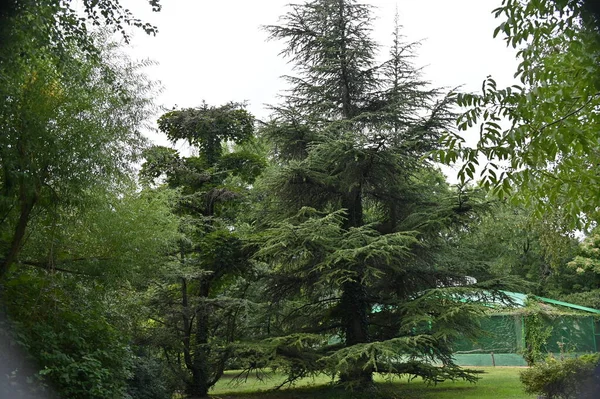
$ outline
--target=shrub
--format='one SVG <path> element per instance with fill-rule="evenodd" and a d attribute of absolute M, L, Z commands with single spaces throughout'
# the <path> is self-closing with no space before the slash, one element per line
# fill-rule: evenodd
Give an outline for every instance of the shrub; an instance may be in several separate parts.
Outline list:
<path fill-rule="evenodd" d="M 553 328 L 539 311 L 530 315 L 527 315 L 525 319 L 525 335 L 526 347 L 523 356 L 528 366 L 532 366 L 543 359 L 546 345 L 548 340 L 551 336 Z"/>
<path fill-rule="evenodd" d="M 28 375 L 21 369 L 13 370 L 17 380 L 33 380 L 49 386 L 60 398 L 79 399 L 109 399 L 126 397 L 127 381 L 132 375 L 134 357 L 130 348 L 128 335 L 112 321 L 109 312 L 116 313 L 120 310 L 116 305 L 109 309 L 103 301 L 103 291 L 89 282 L 85 284 L 69 276 L 49 275 L 33 272 L 24 272 L 15 275 L 5 284 L 3 295 L 0 299 L 6 307 L 14 342 L 31 357 L 35 366 Z M 23 391 L 29 387 L 23 384 Z"/>
<path fill-rule="evenodd" d="M 578 358 L 571 358 L 564 360 L 559 360 L 551 357 L 522 372 L 520 378 L 527 393 L 532 394 L 544 395 L 549 399 L 590 399 L 597 398 L 597 392 L 600 392 L 600 377 L 598 372 L 600 371 L 600 354 L 594 354 L 592 355 L 585 355 Z"/>
<path fill-rule="evenodd" d="M 128 381 L 127 391 L 129 395 L 130 399 L 171 399 L 174 388 L 170 382 L 164 366 L 159 360 L 140 348 L 138 348 L 138 353 L 134 360 L 133 375 Z"/>

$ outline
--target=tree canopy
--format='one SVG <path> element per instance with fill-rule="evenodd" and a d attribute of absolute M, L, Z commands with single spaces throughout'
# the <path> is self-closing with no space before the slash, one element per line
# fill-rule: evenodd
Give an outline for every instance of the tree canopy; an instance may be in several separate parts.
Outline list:
<path fill-rule="evenodd" d="M 480 177 L 484 185 L 503 197 L 510 193 L 535 207 L 539 215 L 546 212 L 559 210 L 568 217 L 568 227 L 580 227 L 595 222 L 598 216 L 597 164 L 598 150 L 597 133 L 599 120 L 597 112 L 599 79 L 598 58 L 600 48 L 596 20 L 587 10 L 592 2 L 546 0 L 525 2 L 506 0 L 494 12 L 496 17 L 504 19 L 495 31 L 495 35 L 504 35 L 507 45 L 517 48 L 520 62 L 515 75 L 521 84 L 499 89 L 491 77 L 485 80 L 480 94 L 458 94 L 457 103 L 469 109 L 457 120 L 460 132 L 474 126 L 479 126 L 480 137 L 475 147 L 468 147 L 459 133 L 449 133 L 444 139 L 444 148 L 437 154 L 442 162 L 452 163 L 459 160 L 465 162 L 458 175 L 463 180 L 474 178 L 477 164 L 483 162 Z"/>

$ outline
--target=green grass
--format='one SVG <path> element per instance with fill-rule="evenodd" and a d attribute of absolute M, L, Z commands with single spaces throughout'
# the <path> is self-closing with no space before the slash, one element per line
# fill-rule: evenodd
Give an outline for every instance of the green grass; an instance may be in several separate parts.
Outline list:
<path fill-rule="evenodd" d="M 211 394 L 213 398 L 230 399 L 346 399 L 371 398 L 407 399 L 530 399 L 536 397 L 525 394 L 519 381 L 519 373 L 522 368 L 502 368 L 482 367 L 477 369 L 483 371 L 481 378 L 476 384 L 461 381 L 453 382 L 446 382 L 435 385 L 428 385 L 419 380 L 409 382 L 405 379 L 396 379 L 391 382 L 381 378 L 376 378 L 378 393 L 358 393 L 354 394 L 328 385 L 331 381 L 328 377 L 324 376 L 313 379 L 302 380 L 292 388 L 288 388 L 277 391 L 271 390 L 283 381 L 284 377 L 279 374 L 268 374 L 262 381 L 251 375 L 245 382 L 237 380 L 235 372 L 228 372 L 215 387 Z"/>

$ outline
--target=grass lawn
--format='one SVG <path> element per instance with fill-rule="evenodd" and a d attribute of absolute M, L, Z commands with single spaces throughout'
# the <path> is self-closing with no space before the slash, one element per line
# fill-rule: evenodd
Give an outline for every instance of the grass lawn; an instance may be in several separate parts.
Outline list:
<path fill-rule="evenodd" d="M 327 385 L 331 380 L 325 376 L 314 379 L 303 380 L 290 389 L 286 388 L 278 391 L 269 391 L 283 381 L 283 376 L 276 374 L 269 374 L 267 378 L 262 381 L 251 375 L 246 382 L 235 381 L 236 372 L 228 372 L 211 392 L 212 398 L 231 399 L 257 399 L 261 398 L 270 399 L 343 399 L 375 398 L 404 399 L 531 399 L 536 397 L 523 393 L 519 378 L 519 372 L 523 369 L 508 367 L 481 367 L 481 379 L 475 384 L 460 381 L 454 382 L 446 382 L 435 385 L 428 385 L 419 380 L 409 382 L 405 379 L 396 380 L 389 382 L 382 378 L 376 378 L 380 394 L 358 393 L 354 394 L 340 389 L 334 389 Z"/>

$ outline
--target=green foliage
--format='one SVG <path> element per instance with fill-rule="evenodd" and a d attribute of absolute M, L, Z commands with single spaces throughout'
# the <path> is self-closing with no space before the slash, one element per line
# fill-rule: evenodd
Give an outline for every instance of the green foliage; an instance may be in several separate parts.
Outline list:
<path fill-rule="evenodd" d="M 564 301 L 596 309 L 600 309 L 600 289 L 596 288 L 597 289 L 588 290 L 581 292 L 576 292 L 564 295 L 560 299 Z"/>
<path fill-rule="evenodd" d="M 482 154 L 489 161 L 484 164 L 480 176 L 482 184 L 501 197 L 511 195 L 534 207 L 540 216 L 551 211 L 564 215 L 567 227 L 579 227 L 593 222 L 597 216 L 598 190 L 594 189 L 597 185 L 598 144 L 596 134 L 600 121 L 595 110 L 600 100 L 598 93 L 600 72 L 597 61 L 600 50 L 597 31 L 584 11 L 583 2 L 545 0 L 541 1 L 506 1 L 494 11 L 496 17 L 506 19 L 495 29 L 495 35 L 503 34 L 508 45 L 517 48 L 520 62 L 515 75 L 521 84 L 501 89 L 491 77 L 484 80 L 481 94 L 459 94 L 456 101 L 460 106 L 468 108 L 458 119 L 458 128 L 462 131 L 479 125 L 480 139 L 474 148 L 466 146 L 463 138 L 455 133 L 448 133 L 443 140 L 444 149 L 437 152 L 439 161 L 447 163 L 464 162 L 459 174 L 461 180 L 473 179 Z"/>
<path fill-rule="evenodd" d="M 466 187 L 450 188 L 440 172 L 427 163 L 427 155 L 455 117 L 451 111 L 453 99 L 429 88 L 410 61 L 416 44 L 403 44 L 397 28 L 390 57 L 380 66 L 375 59 L 375 44 L 369 36 L 371 20 L 370 7 L 351 0 L 317 0 L 292 6 L 279 25 L 266 27 L 272 38 L 285 42 L 283 53 L 295 64 L 298 77 L 288 77 L 291 87 L 263 134 L 273 141 L 273 158 L 278 162 L 255 186 L 258 211 L 255 223 L 260 229 L 253 246 L 258 249 L 255 259 L 270 266 L 267 285 L 271 311 L 265 333 L 271 343 L 282 342 L 270 356 L 289 373 L 288 383 L 320 371 L 329 373 L 349 388 L 369 389 L 374 371 L 417 376 L 436 382 L 446 378 L 474 379 L 471 371 L 457 368 L 452 361 L 452 343 L 461 333 L 470 337 L 478 331 L 477 318 L 481 309 L 476 300 L 467 305 L 458 299 L 461 294 L 480 299 L 477 287 L 467 287 L 466 262 L 450 259 L 452 237 L 468 224 L 485 201 Z M 290 347 L 289 342 L 297 342 L 301 349 Z"/>
<path fill-rule="evenodd" d="M 53 53 L 60 55 L 72 45 L 79 47 L 89 56 L 94 57 L 98 55 L 97 44 L 91 39 L 89 27 L 106 27 L 112 31 L 120 33 L 127 43 L 130 37 L 126 26 L 134 26 L 142 29 L 148 34 L 156 34 L 156 27 L 137 18 L 117 0 L 85 0 L 77 7 L 73 7 L 70 0 L 6 0 L 0 7 L 0 48 L 7 51 L 1 56 L 17 59 L 21 57 L 26 58 L 39 49 L 47 50 L 49 47 Z M 148 4 L 152 7 L 152 11 L 157 12 L 161 9 L 160 0 L 147 0 Z M 29 47 L 20 40 L 23 36 L 27 36 L 33 46 Z M 21 54 L 18 50 L 25 51 Z"/>
<path fill-rule="evenodd" d="M 135 399 L 172 399 L 172 394 L 174 387 L 170 386 L 169 376 L 166 371 L 163 363 L 159 361 L 156 357 L 149 355 L 148 350 L 142 350 L 140 354 L 134 358 L 133 363 L 132 375 L 127 382 L 127 390 L 128 398 Z"/>
<path fill-rule="evenodd" d="M 273 148 L 272 152 L 273 157 L 282 163 L 290 160 L 300 160 L 306 158 L 308 154 L 308 146 L 318 140 L 318 133 L 312 131 L 310 126 L 302 123 L 299 115 L 293 115 L 286 116 L 291 120 L 272 121 L 263 126 L 260 131 L 261 136 L 266 138 Z"/>
<path fill-rule="evenodd" d="M 560 299 L 581 305 L 599 309 L 600 305 L 599 286 L 600 288 L 600 258 L 599 253 L 600 237 L 596 227 L 584 239 L 579 245 L 579 251 L 565 267 L 568 272 L 572 273 L 577 277 L 576 284 L 571 291 L 566 292 Z"/>
<path fill-rule="evenodd" d="M 58 56 L 49 51 L 37 53 L 26 62 L 15 65 L 10 60 L 0 65 L 2 76 L 7 79 L 7 85 L 1 85 L 0 118 L 4 130 L 0 140 L 0 217 L 2 221 L 0 237 L 0 276 L 17 260 L 31 224 L 55 221 L 61 216 L 81 212 L 97 196 L 109 196 L 131 187 L 133 166 L 146 142 L 141 132 L 147 117 L 154 111 L 150 97 L 155 87 L 138 72 L 139 65 L 131 64 L 112 44 L 103 47 L 98 59 L 87 60 L 78 48 L 69 48 L 69 52 Z M 106 38 L 101 36 L 94 39 L 100 41 Z"/>
<path fill-rule="evenodd" d="M 261 155 L 245 150 L 224 154 L 219 161 L 218 167 L 223 170 L 230 172 L 232 176 L 237 176 L 244 182 L 252 184 L 255 180 L 263 171 L 267 165 L 265 160 Z"/>
<path fill-rule="evenodd" d="M 383 236 L 371 226 L 362 226 L 346 230 L 342 228 L 345 222 L 344 211 L 339 211 L 322 215 L 312 208 L 302 208 L 297 215 L 278 224 L 259 237 L 261 248 L 256 254 L 257 259 L 267 258 L 274 263 L 274 271 L 293 274 L 296 278 L 311 281 L 319 280 L 321 284 L 337 287 L 346 282 L 357 278 L 358 268 L 362 266 L 361 277 L 366 280 L 378 279 L 387 268 L 394 268 L 408 256 L 410 246 L 416 243 L 415 233 L 400 232 Z"/>
<path fill-rule="evenodd" d="M 140 175 L 143 179 L 147 179 L 151 181 L 160 177 L 164 174 L 170 175 L 174 172 L 173 169 L 177 167 L 179 162 L 179 155 L 177 150 L 161 146 L 153 146 L 144 150 L 143 156 L 145 160 L 140 171 Z"/>
<path fill-rule="evenodd" d="M 128 338 L 119 327 L 119 318 L 114 315 L 124 309 L 113 299 L 109 312 L 104 295 L 108 294 L 102 286 L 87 283 L 74 278 L 33 273 L 20 273 L 5 284 L 2 299 L 12 323 L 17 342 L 34 358 L 39 368 L 35 378 L 50 385 L 61 397 L 78 398 L 112 398 L 125 396 L 127 381 L 130 377 L 133 365 L 133 356 L 128 345 Z"/>
<path fill-rule="evenodd" d="M 124 281 L 144 285 L 147 279 L 157 274 L 165 253 L 172 251 L 180 235 L 178 231 L 179 218 L 171 212 L 176 200 L 177 193 L 169 190 L 155 191 L 145 190 L 139 191 L 132 189 L 118 193 L 108 193 L 96 192 L 93 198 L 91 193 L 84 209 L 75 209 L 70 212 L 39 213 L 27 241 L 23 246 L 17 264 L 20 268 L 33 267 L 55 272 L 92 276 L 110 284 L 120 284 Z"/>
<path fill-rule="evenodd" d="M 197 147 L 209 166 L 215 165 L 223 152 L 222 145 L 227 142 L 243 143 L 252 137 L 254 129 L 254 117 L 244 109 L 240 104 L 232 103 L 219 107 L 209 107 L 205 102 L 201 107 L 178 110 L 174 110 L 161 116 L 158 121 L 158 128 L 174 143 L 179 140 L 186 140 L 190 146 Z"/>
<path fill-rule="evenodd" d="M 340 114 L 347 118 L 357 116 L 361 107 L 366 106 L 370 99 L 364 95 L 377 86 L 373 68 L 375 64 L 373 56 L 376 46 L 369 36 L 371 21 L 369 6 L 352 1 L 316 0 L 300 5 L 293 5 L 290 11 L 281 18 L 281 25 L 265 26 L 271 40 L 284 40 L 287 46 L 281 54 L 289 58 L 295 65 L 302 77 L 286 77 L 293 87 L 287 101 L 300 112 L 312 114 L 317 119 L 327 119 Z M 339 38 L 344 38 L 342 43 Z"/>
<path fill-rule="evenodd" d="M 590 399 L 595 398 L 600 387 L 600 382 L 598 374 L 596 371 L 600 360 L 598 353 L 593 355 L 584 355 L 579 358 L 571 358 L 560 361 L 554 358 L 548 358 L 545 362 L 539 363 L 521 373 L 521 380 L 527 393 L 532 394 L 544 395 L 549 399 Z"/>
<path fill-rule="evenodd" d="M 448 238 L 454 250 L 449 260 L 457 257 L 471 263 L 473 267 L 469 275 L 479 279 L 486 279 L 494 276 L 517 277 L 523 281 L 516 290 L 520 292 L 528 292 L 547 297 L 556 298 L 582 290 L 594 288 L 596 283 L 593 273 L 577 273 L 575 269 L 567 266 L 567 262 L 578 252 L 578 242 L 572 233 L 565 234 L 555 224 L 551 214 L 544 220 L 539 220 L 529 208 L 504 203 L 490 203 L 485 211 L 467 226 Z"/>
<path fill-rule="evenodd" d="M 551 337 L 553 328 L 546 323 L 541 313 L 538 311 L 528 315 L 524 318 L 525 330 L 525 338 L 526 347 L 523 356 L 529 366 L 533 366 L 543 359 L 547 352 L 546 347 L 549 338 Z"/>
<path fill-rule="evenodd" d="M 600 274 L 600 230 L 596 229 L 589 234 L 583 241 L 580 246 L 581 254 L 575 257 L 568 265 L 570 267 L 574 269 L 579 273 L 582 273 L 589 270 L 595 274 Z"/>

